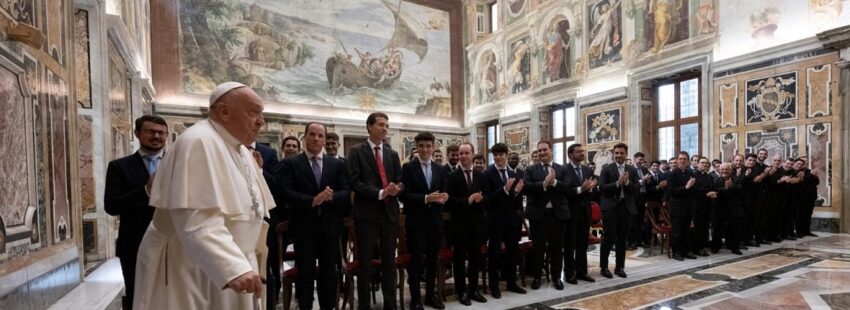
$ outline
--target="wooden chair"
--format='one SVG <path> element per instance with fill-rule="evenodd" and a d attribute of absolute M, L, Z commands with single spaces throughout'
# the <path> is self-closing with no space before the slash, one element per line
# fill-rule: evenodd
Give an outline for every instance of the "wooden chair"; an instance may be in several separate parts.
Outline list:
<path fill-rule="evenodd" d="M 532 252 L 533 248 L 533 242 L 529 239 L 524 240 L 520 239 L 518 247 L 518 260 L 520 276 L 520 282 L 523 287 L 526 286 L 525 278 L 526 278 L 527 263 L 527 259 L 528 253 Z M 523 216 L 521 219 L 522 226 L 521 231 L 521 239 L 523 236 L 528 237 L 529 235 L 529 230 L 528 223 Z"/>
<path fill-rule="evenodd" d="M 439 296 L 443 301 L 447 301 L 445 290 L 446 285 L 446 271 L 451 268 L 453 260 L 453 250 L 447 246 L 446 239 L 446 233 L 444 233 L 441 246 L 438 252 L 437 265 L 437 289 Z M 451 214 L 447 212 L 443 212 L 442 214 L 444 221 L 448 222 L 451 218 Z"/>
<path fill-rule="evenodd" d="M 294 284 L 297 278 L 297 266 L 284 270 L 284 262 L 288 260 L 294 260 L 294 252 L 288 251 L 287 253 L 286 248 L 291 242 L 286 238 L 289 226 L 289 221 L 283 221 L 275 227 L 277 237 L 279 262 L 277 262 L 281 267 L 281 277 L 283 296 L 282 301 L 284 310 L 289 310 L 291 306 Z"/>
<path fill-rule="evenodd" d="M 652 235 L 650 241 L 650 245 L 648 253 L 650 255 L 652 254 L 652 250 L 655 244 L 658 239 L 661 247 L 661 253 L 663 254 L 666 248 L 668 256 L 671 256 L 670 245 L 670 234 L 671 226 L 669 217 L 665 208 L 660 204 L 656 202 L 646 202 L 645 217 L 652 227 Z"/>
<path fill-rule="evenodd" d="M 343 261 L 344 265 L 343 295 L 342 306 L 338 309 L 344 309 L 347 303 L 350 309 L 355 309 L 354 298 L 355 277 L 359 269 L 360 263 L 356 258 L 358 250 L 357 243 L 357 236 L 353 218 L 347 217 L 343 219 L 343 226 L 348 232 L 349 236 L 347 244 L 349 248 L 348 255 Z M 372 270 L 380 270 L 381 261 L 377 259 L 371 259 Z M 372 291 L 372 303 L 375 304 L 376 300 L 375 293 L 376 292 Z"/>
<path fill-rule="evenodd" d="M 591 221 L 590 232 L 588 236 L 588 244 L 597 244 L 601 243 L 601 239 L 603 231 L 602 218 L 601 208 L 599 204 L 595 202 L 591 202 Z"/>
<path fill-rule="evenodd" d="M 409 266 L 411 258 L 406 246 L 406 216 L 400 213 L 399 218 L 397 234 L 397 253 L 395 263 L 398 275 L 398 282 L 397 286 L 399 299 L 398 300 L 401 309 L 405 310 L 404 293 L 405 270 Z"/>

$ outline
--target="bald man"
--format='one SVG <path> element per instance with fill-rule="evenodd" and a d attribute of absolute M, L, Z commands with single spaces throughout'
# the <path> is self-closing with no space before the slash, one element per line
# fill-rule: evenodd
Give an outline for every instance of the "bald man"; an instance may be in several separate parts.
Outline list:
<path fill-rule="evenodd" d="M 258 95 L 245 85 L 233 82 L 218 85 L 210 98 L 210 116 L 186 130 L 175 142 L 159 167 L 150 188 L 150 205 L 156 208 L 153 219 L 142 241 L 138 255 L 136 290 L 133 309 L 244 309 L 259 308 L 264 296 L 261 277 L 262 261 L 265 256 L 265 236 L 268 225 L 262 220 L 275 205 L 260 168 L 246 146 L 254 142 L 259 130 L 264 124 L 262 113 L 264 106 Z"/>

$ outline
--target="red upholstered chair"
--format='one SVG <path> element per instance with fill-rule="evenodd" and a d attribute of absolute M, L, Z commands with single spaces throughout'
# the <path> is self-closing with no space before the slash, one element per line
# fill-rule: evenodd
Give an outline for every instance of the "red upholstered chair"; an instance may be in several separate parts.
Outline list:
<path fill-rule="evenodd" d="M 596 202 L 591 202 L 591 221 L 590 232 L 588 236 L 588 244 L 596 244 L 601 243 L 601 238 L 603 231 L 602 218 L 602 214 L 600 205 Z"/>
<path fill-rule="evenodd" d="M 281 267 L 281 277 L 283 296 L 282 301 L 284 310 L 289 310 L 292 299 L 294 287 L 293 286 L 297 278 L 298 271 L 297 266 L 284 270 L 284 266 L 283 262 L 288 261 L 292 261 L 295 259 L 295 255 L 294 251 L 286 251 L 286 248 L 291 242 L 287 235 L 289 223 L 288 221 L 284 221 L 276 225 L 275 229 L 277 236 L 279 262 L 277 262 Z"/>

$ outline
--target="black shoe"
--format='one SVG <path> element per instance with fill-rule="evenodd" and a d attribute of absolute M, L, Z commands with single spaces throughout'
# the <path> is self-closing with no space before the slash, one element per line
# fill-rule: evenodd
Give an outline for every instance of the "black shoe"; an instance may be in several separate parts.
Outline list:
<path fill-rule="evenodd" d="M 816 237 L 817 237 L 819 236 L 811 232 L 808 232 L 804 234 L 807 236 Z"/>
<path fill-rule="evenodd" d="M 613 276 L 609 269 L 605 268 L 603 268 L 600 273 L 601 273 L 602 276 L 611 279 L 609 278 L 613 278 Z"/>
<path fill-rule="evenodd" d="M 734 254 L 738 255 L 742 255 L 742 253 L 740 249 L 733 249 L 731 252 Z"/>
<path fill-rule="evenodd" d="M 411 303 L 410 305 L 410 309 L 413 310 L 424 310 L 424 308 L 422 304 L 420 303 Z"/>
<path fill-rule="evenodd" d="M 491 283 L 490 288 L 490 295 L 495 299 L 499 299 L 501 298 L 501 294 L 500 289 L 498 283 Z"/>
<path fill-rule="evenodd" d="M 626 250 L 633 251 L 637 249 L 637 246 L 633 244 L 626 246 Z"/>
<path fill-rule="evenodd" d="M 689 253 L 687 253 L 682 257 L 689 259 L 697 259 L 697 257 Z"/>
<path fill-rule="evenodd" d="M 677 254 L 673 255 L 672 259 L 679 261 L 683 261 L 684 259 L 682 255 L 680 254 Z"/>
<path fill-rule="evenodd" d="M 571 284 L 576 285 L 578 284 L 577 279 L 578 278 L 574 275 L 570 277 L 566 280 L 566 282 Z"/>
<path fill-rule="evenodd" d="M 386 305 L 382 308 L 385 310 L 397 310 L 397 306 L 395 305 Z"/>
<path fill-rule="evenodd" d="M 750 240 L 747 241 L 743 243 L 743 244 L 749 247 L 757 247 L 758 245 L 754 241 Z"/>
<path fill-rule="evenodd" d="M 713 248 L 709 251 L 713 254 L 717 254 L 719 251 L 719 249 L 717 248 Z"/>
<path fill-rule="evenodd" d="M 806 235 L 802 233 L 798 233 L 796 236 L 796 238 L 801 239 L 806 237 Z"/>
<path fill-rule="evenodd" d="M 771 245 L 772 243 L 773 242 L 766 240 L 764 240 L 760 242 L 763 245 Z"/>
<path fill-rule="evenodd" d="M 478 291 L 476 290 L 474 291 L 469 293 L 469 299 L 480 303 L 485 303 L 487 302 L 486 298 Z"/>
<path fill-rule="evenodd" d="M 697 254 L 700 256 L 706 257 L 709 256 L 709 253 L 703 249 L 704 250 L 700 250 Z"/>
<path fill-rule="evenodd" d="M 624 268 L 615 268 L 614 274 L 622 278 L 626 278 L 627 276 L 623 269 Z"/>
<path fill-rule="evenodd" d="M 424 305 L 426 305 L 432 308 L 440 310 L 445 309 L 445 306 L 440 298 L 435 294 L 427 294 L 427 297 L 425 298 Z"/>
<path fill-rule="evenodd" d="M 588 282 L 595 282 L 595 279 L 586 274 L 582 274 L 584 275 L 579 275 L 575 277 L 579 280 L 580 280 Z"/>
<path fill-rule="evenodd" d="M 786 236 L 785 239 L 788 240 L 795 241 L 798 239 L 793 235 L 788 235 L 790 236 Z"/>
<path fill-rule="evenodd" d="M 472 305 L 469 297 L 468 294 L 464 293 L 459 293 L 458 296 L 457 300 L 462 304 L 468 306 Z"/>
<path fill-rule="evenodd" d="M 562 280 L 558 279 L 556 279 L 553 284 L 554 284 L 554 288 L 557 290 L 563 290 L 564 288 L 564 284 Z"/>
<path fill-rule="evenodd" d="M 741 246 L 740 244 L 740 249 L 743 250 L 747 250 L 750 248 L 748 247 L 747 246 L 742 244 Z"/>
<path fill-rule="evenodd" d="M 540 288 L 541 284 L 541 280 L 539 277 L 532 279 L 531 287 L 532 289 L 537 290 Z"/>
<path fill-rule="evenodd" d="M 506 288 L 507 291 L 519 294 L 526 294 L 527 292 L 526 290 L 518 286 L 514 283 L 515 284 L 508 284 Z"/>

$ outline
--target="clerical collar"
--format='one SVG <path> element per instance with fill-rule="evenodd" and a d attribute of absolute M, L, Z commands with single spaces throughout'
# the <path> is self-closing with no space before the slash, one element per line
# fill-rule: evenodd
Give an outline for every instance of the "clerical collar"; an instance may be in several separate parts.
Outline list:
<path fill-rule="evenodd" d="M 307 156 L 308 160 L 313 160 L 311 159 L 315 156 L 317 156 L 320 161 L 323 159 L 323 154 L 324 153 L 320 152 L 317 154 L 313 154 L 305 149 L 303 153 Z"/>
<path fill-rule="evenodd" d="M 370 148 L 374 150 L 375 147 L 379 147 L 382 151 L 383 149 L 383 143 L 379 144 L 377 144 L 373 143 L 370 139 L 367 138 L 367 142 L 369 143 L 370 147 Z"/>
<path fill-rule="evenodd" d="M 211 126 L 225 141 L 229 145 L 237 149 L 238 149 L 241 144 L 237 139 L 218 123 L 214 119 L 209 118 L 208 120 Z"/>

